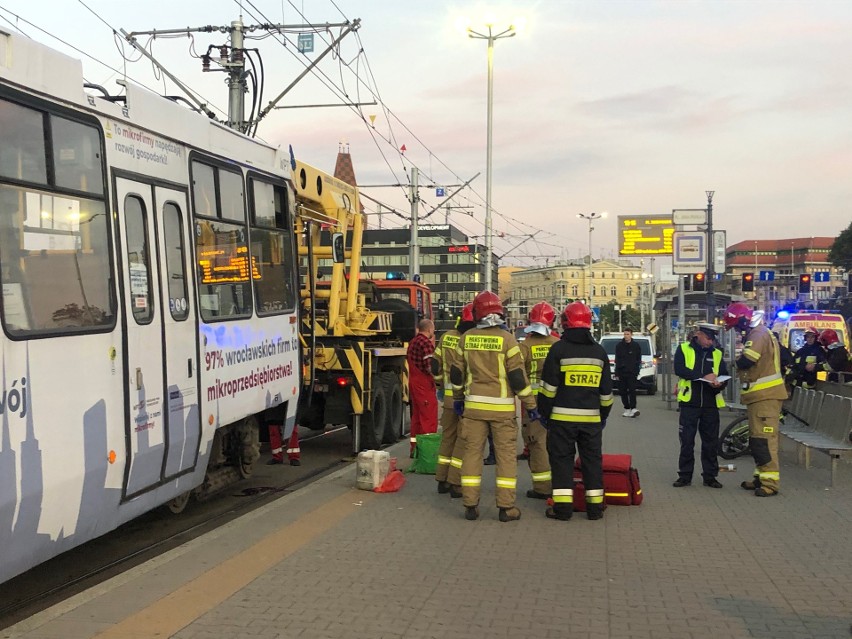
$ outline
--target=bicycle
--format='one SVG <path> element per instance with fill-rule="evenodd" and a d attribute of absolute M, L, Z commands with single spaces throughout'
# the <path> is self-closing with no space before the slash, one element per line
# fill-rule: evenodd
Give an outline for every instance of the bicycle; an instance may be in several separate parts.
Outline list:
<path fill-rule="evenodd" d="M 726 460 L 732 460 L 750 454 L 749 435 L 749 427 L 748 420 L 746 415 L 740 415 L 733 420 L 724 430 L 719 436 L 718 447 L 718 455 Z"/>

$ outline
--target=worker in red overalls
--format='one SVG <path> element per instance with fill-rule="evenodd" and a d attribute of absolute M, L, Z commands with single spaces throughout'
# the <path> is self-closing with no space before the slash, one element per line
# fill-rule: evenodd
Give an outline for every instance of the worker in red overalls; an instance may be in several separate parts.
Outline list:
<path fill-rule="evenodd" d="M 272 465 L 284 463 L 283 454 L 284 454 L 282 433 L 284 425 L 279 422 L 269 422 L 268 429 L 272 458 L 266 463 Z M 295 424 L 288 442 L 286 452 L 290 466 L 300 466 L 300 448 L 298 434 L 298 425 Z"/>
<path fill-rule="evenodd" d="M 416 435 L 423 434 L 436 433 L 438 424 L 437 417 L 438 409 L 436 384 L 431 369 L 431 361 L 434 355 L 435 348 L 434 339 L 434 325 L 431 320 L 423 319 L 418 323 L 418 333 L 409 344 L 407 352 L 407 360 L 409 372 L 409 388 L 411 412 L 410 445 L 410 453 L 413 457 L 416 441 Z"/>

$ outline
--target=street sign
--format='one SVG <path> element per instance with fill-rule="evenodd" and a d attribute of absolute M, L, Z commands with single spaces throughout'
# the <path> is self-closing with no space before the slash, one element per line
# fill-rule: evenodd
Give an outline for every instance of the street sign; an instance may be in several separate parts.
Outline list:
<path fill-rule="evenodd" d="M 759 281 L 774 281 L 775 277 L 775 273 L 772 269 L 767 271 L 759 271 Z"/>
<path fill-rule="evenodd" d="M 314 50 L 314 33 L 299 33 L 298 35 L 297 44 L 298 50 L 302 53 L 312 53 Z"/>
<path fill-rule="evenodd" d="M 671 328 L 673 329 L 677 329 L 679 324 L 679 323 L 678 319 L 672 319 L 671 322 Z"/>
<path fill-rule="evenodd" d="M 706 232 L 695 232 L 675 231 L 673 235 L 673 256 L 672 263 L 674 272 L 678 274 L 689 274 L 702 273 L 706 271 L 707 259 Z"/>
<path fill-rule="evenodd" d="M 445 195 L 445 189 L 442 187 L 436 187 L 436 197 L 444 197 Z"/>
<path fill-rule="evenodd" d="M 675 229 L 671 215 L 640 215 L 636 216 L 618 216 L 618 227 L 619 255 L 626 256 L 659 255 L 672 255 L 672 235 Z"/>
<path fill-rule="evenodd" d="M 814 275 L 813 281 L 818 283 L 821 282 L 830 282 L 830 272 L 826 271 L 816 271 Z"/>
<path fill-rule="evenodd" d="M 703 225 L 707 223 L 707 209 L 686 209 L 678 210 L 676 209 L 672 211 L 673 221 L 675 225 Z"/>
<path fill-rule="evenodd" d="M 592 307 L 591 310 L 593 315 L 592 319 L 595 323 L 600 321 L 600 318 L 599 307 Z"/>
<path fill-rule="evenodd" d="M 722 230 L 713 230 L 713 271 L 716 273 L 724 273 L 726 268 L 726 231 Z"/>

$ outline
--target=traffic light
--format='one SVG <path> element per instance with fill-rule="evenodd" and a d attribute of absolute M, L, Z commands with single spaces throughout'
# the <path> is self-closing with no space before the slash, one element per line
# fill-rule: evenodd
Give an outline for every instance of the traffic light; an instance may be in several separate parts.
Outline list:
<path fill-rule="evenodd" d="M 695 291 L 706 291 L 706 273 L 697 273 L 693 275 L 692 290 Z"/>
<path fill-rule="evenodd" d="M 847 275 L 847 292 L 848 294 L 852 294 L 852 272 L 848 272 Z"/>
<path fill-rule="evenodd" d="M 799 275 L 799 279 L 798 290 L 799 294 L 806 294 L 810 293 L 811 287 L 811 275 L 806 273 Z"/>
<path fill-rule="evenodd" d="M 754 273 L 742 273 L 742 292 L 754 292 Z"/>
<path fill-rule="evenodd" d="M 684 291 L 691 291 L 692 289 L 692 280 L 691 276 L 687 275 L 682 275 L 684 287 L 683 285 Z"/>

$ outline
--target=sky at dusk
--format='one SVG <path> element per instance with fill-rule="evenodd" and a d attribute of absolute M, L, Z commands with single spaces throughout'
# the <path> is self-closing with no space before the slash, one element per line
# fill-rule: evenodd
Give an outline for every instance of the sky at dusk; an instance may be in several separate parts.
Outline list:
<path fill-rule="evenodd" d="M 109 27 L 138 30 L 227 25 L 242 12 L 244 22 L 334 23 L 361 18 L 360 28 L 319 64 L 322 75 L 311 74 L 281 100 L 283 106 L 341 104 L 343 93 L 353 102 L 381 101 L 377 106 L 293 108 L 274 111 L 259 126 L 258 136 L 275 145 L 292 145 L 298 159 L 332 172 L 339 143 L 348 143 L 360 185 L 408 184 L 407 170 L 417 165 L 423 184 L 454 185 L 481 174 L 452 204 L 471 207 L 472 217 L 456 209 L 449 220 L 472 236 L 483 235 L 486 151 L 486 42 L 470 39 L 455 25 L 461 16 L 480 26 L 490 11 L 496 28 L 524 17 L 526 27 L 515 37 L 497 41 L 494 51 L 493 194 L 495 250 L 504 263 L 543 264 L 543 259 L 577 258 L 588 253 L 588 225 L 576 214 L 606 211 L 610 217 L 595 224 L 593 256 L 616 256 L 616 216 L 666 213 L 675 208 L 701 208 L 706 204 L 705 190 L 714 190 L 714 226 L 727 230 L 728 244 L 751 239 L 836 235 L 852 222 L 852 72 L 852 3 L 837 1 L 551 1 L 481 4 L 474 2 L 355 0 L 205 0 L 127 2 L 105 0 L 0 0 L 0 30 L 15 27 L 41 42 L 83 58 L 86 79 L 114 90 L 123 74 L 162 92 L 164 85 L 125 43 L 125 63 Z M 191 57 L 189 38 L 154 40 L 152 52 L 181 79 L 223 110 L 228 98 L 221 73 L 202 74 L 200 61 Z M 261 50 L 266 76 L 264 106 L 303 70 L 305 57 L 295 52 L 296 33 L 288 33 L 286 47 L 275 37 L 248 42 Z M 399 210 L 409 211 L 404 188 L 369 186 L 363 192 Z M 196 34 L 192 45 L 198 54 L 226 40 L 223 34 Z M 423 187 L 421 214 L 440 203 L 433 189 Z M 48 32 L 116 69 L 111 70 L 47 36 Z M 401 217 L 386 215 L 384 225 L 405 225 Z M 445 215 L 437 212 L 423 223 L 442 223 Z M 318 36 L 312 60 L 326 47 Z M 334 27 L 321 36 L 328 41 L 341 31 Z M 170 95 L 179 91 L 166 81 Z"/>

